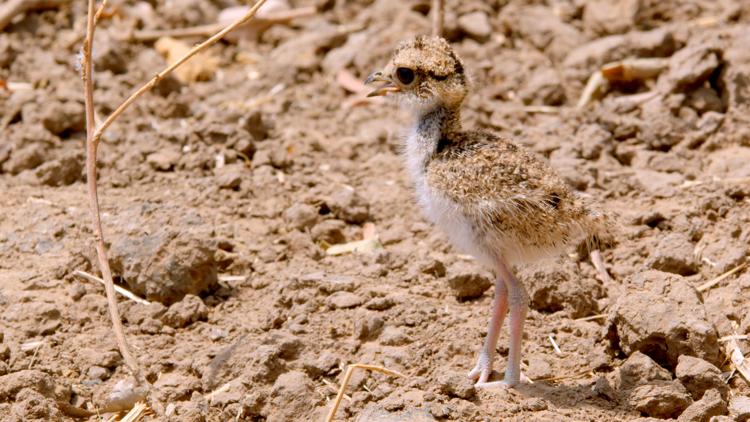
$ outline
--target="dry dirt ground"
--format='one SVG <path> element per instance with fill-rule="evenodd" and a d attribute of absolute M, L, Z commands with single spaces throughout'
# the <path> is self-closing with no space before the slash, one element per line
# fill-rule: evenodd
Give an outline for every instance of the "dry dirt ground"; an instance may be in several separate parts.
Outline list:
<path fill-rule="evenodd" d="M 221 68 L 206 80 L 188 84 L 169 77 L 124 114 L 105 134 L 99 160 L 104 229 L 118 283 L 152 302 L 148 306 L 119 298 L 126 331 L 152 388 L 153 419 L 180 421 L 227 420 L 322 421 L 347 363 L 379 364 L 407 375 L 403 378 L 356 372 L 337 417 L 342 421 L 602 421 L 676 417 L 689 421 L 731 421 L 750 417 L 750 388 L 726 360 L 724 335 L 750 335 L 750 271 L 743 267 L 707 290 L 697 287 L 747 260 L 750 230 L 750 2 L 701 0 L 508 0 L 447 2 L 446 33 L 473 76 L 474 90 L 463 109 L 466 126 L 496 131 L 542 154 L 578 190 L 617 215 L 622 227 L 617 244 L 603 253 L 614 282 L 601 281 L 589 260 L 572 249 L 555 261 L 517 269 L 531 294 L 522 368 L 535 383 L 512 390 L 476 390 L 465 378 L 486 331 L 492 297 L 491 274 L 451 248 L 442 234 L 424 221 L 413 202 L 398 150 L 409 118 L 388 102 L 369 102 L 341 87 L 347 71 L 359 80 L 386 61 L 396 42 L 430 30 L 429 2 L 414 0 L 292 0 L 293 7 L 316 6 L 320 13 L 211 50 Z M 0 95 L 0 420 L 72 420 L 73 406 L 93 411 L 128 372 L 114 343 L 102 286 L 74 276 L 76 269 L 97 273 L 85 193 L 83 96 L 76 63 L 85 19 L 85 1 L 17 17 L 0 35 L 0 80 L 9 82 Z M 152 42 L 127 40 L 133 30 L 175 28 L 211 23 L 232 0 L 112 1 L 94 41 L 97 114 L 105 117 L 134 89 L 166 65 Z M 588 77 L 603 64 L 629 58 L 663 58 L 663 68 L 643 78 L 605 86 L 585 108 L 575 108 Z M 330 255 L 325 249 L 366 236 L 382 247 L 361 253 Z M 504 369 L 507 333 L 502 331 L 496 370 Z M 750 357 L 750 341 L 739 339 L 740 350 Z"/>

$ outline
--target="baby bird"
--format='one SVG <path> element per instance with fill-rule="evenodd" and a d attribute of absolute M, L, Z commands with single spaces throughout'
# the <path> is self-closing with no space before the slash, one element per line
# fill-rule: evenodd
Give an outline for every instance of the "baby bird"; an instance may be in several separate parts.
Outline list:
<path fill-rule="evenodd" d="M 581 201 L 547 163 L 515 143 L 484 131 L 465 131 L 461 127 L 460 108 L 470 86 L 463 64 L 445 39 L 438 37 L 419 36 L 398 47 L 386 68 L 369 76 L 365 83 L 382 83 L 367 96 L 394 95 L 416 118 L 405 143 L 405 160 L 415 188 L 417 200 L 429 220 L 444 230 L 456 247 L 472 255 L 495 272 L 496 276 L 492 315 L 486 337 L 475 367 L 468 375 L 480 387 L 517 385 L 521 378 L 520 368 L 522 333 L 529 300 L 526 290 L 511 271 L 511 265 L 524 263 L 546 256 L 554 256 L 567 246 L 586 240 L 590 245 L 609 235 L 612 224 L 610 218 L 591 209 Z M 502 381 L 489 382 L 498 336 L 506 313 L 509 313 L 510 341 L 507 367 Z"/>

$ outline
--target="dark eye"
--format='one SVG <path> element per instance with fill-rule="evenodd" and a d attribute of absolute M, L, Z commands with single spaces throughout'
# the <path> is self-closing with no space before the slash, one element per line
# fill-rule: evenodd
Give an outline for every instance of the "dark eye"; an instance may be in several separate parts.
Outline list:
<path fill-rule="evenodd" d="M 400 67 L 396 69 L 396 74 L 398 81 L 404 85 L 409 85 L 415 80 L 415 75 L 413 70 L 405 67 Z"/>

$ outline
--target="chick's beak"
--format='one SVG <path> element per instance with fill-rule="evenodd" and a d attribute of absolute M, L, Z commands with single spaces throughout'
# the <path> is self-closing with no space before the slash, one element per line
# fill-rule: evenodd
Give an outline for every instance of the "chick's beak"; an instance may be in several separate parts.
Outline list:
<path fill-rule="evenodd" d="M 376 82 L 383 82 L 384 84 L 367 94 L 367 97 L 383 96 L 390 92 L 399 92 L 400 88 L 394 84 L 392 80 L 388 77 L 384 75 L 382 71 L 377 71 L 368 76 L 364 83 L 367 85 Z"/>

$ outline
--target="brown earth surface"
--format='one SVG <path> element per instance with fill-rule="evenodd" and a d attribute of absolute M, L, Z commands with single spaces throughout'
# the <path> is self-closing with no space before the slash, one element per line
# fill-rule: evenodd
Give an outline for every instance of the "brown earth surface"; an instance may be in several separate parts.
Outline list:
<path fill-rule="evenodd" d="M 389 102 L 369 102 L 342 87 L 348 71 L 358 81 L 385 62 L 397 42 L 430 30 L 429 2 L 413 0 L 344 1 L 292 0 L 292 7 L 316 6 L 320 12 L 211 49 L 219 69 L 200 82 L 184 83 L 170 77 L 136 103 L 105 134 L 99 156 L 102 219 L 117 283 L 152 302 L 147 306 L 119 297 L 126 333 L 151 385 L 152 418 L 179 421 L 227 420 L 322 421 L 348 363 L 368 363 L 399 371 L 405 378 L 356 371 L 338 414 L 339 421 L 598 421 L 664 419 L 729 421 L 750 417 L 750 388 L 726 360 L 724 335 L 750 335 L 750 272 L 744 267 L 702 292 L 697 287 L 747 260 L 750 224 L 750 2 L 701 0 L 547 0 L 446 1 L 446 34 L 472 74 L 474 89 L 464 108 L 465 126 L 492 130 L 544 155 L 571 185 L 617 216 L 623 227 L 616 245 L 602 253 L 615 282 L 601 281 L 589 260 L 572 249 L 556 260 L 516 269 L 532 295 L 521 369 L 535 382 L 510 390 L 477 390 L 465 379 L 486 332 L 492 298 L 491 274 L 452 248 L 443 235 L 420 216 L 398 152 L 410 117 Z M 53 10 L 30 12 L 13 20 L 0 36 L 0 114 L 0 421 L 72 420 L 73 406 L 94 411 L 128 372 L 115 345 L 102 286 L 74 276 L 76 270 L 98 273 L 85 191 L 83 97 L 77 62 L 85 21 L 85 2 L 77 1 Z M 97 115 L 104 118 L 132 91 L 166 65 L 153 42 L 127 40 L 133 30 L 184 27 L 212 23 L 231 0 L 112 1 L 95 37 Z M 588 77 L 605 63 L 632 58 L 664 58 L 664 69 L 648 78 L 609 84 L 584 108 L 575 108 Z M 327 247 L 372 237 L 373 224 L 381 249 L 331 255 Z M 495 370 L 502 372 L 507 354 L 507 332 L 502 331 Z M 740 350 L 750 357 L 750 342 L 740 339 Z"/>

